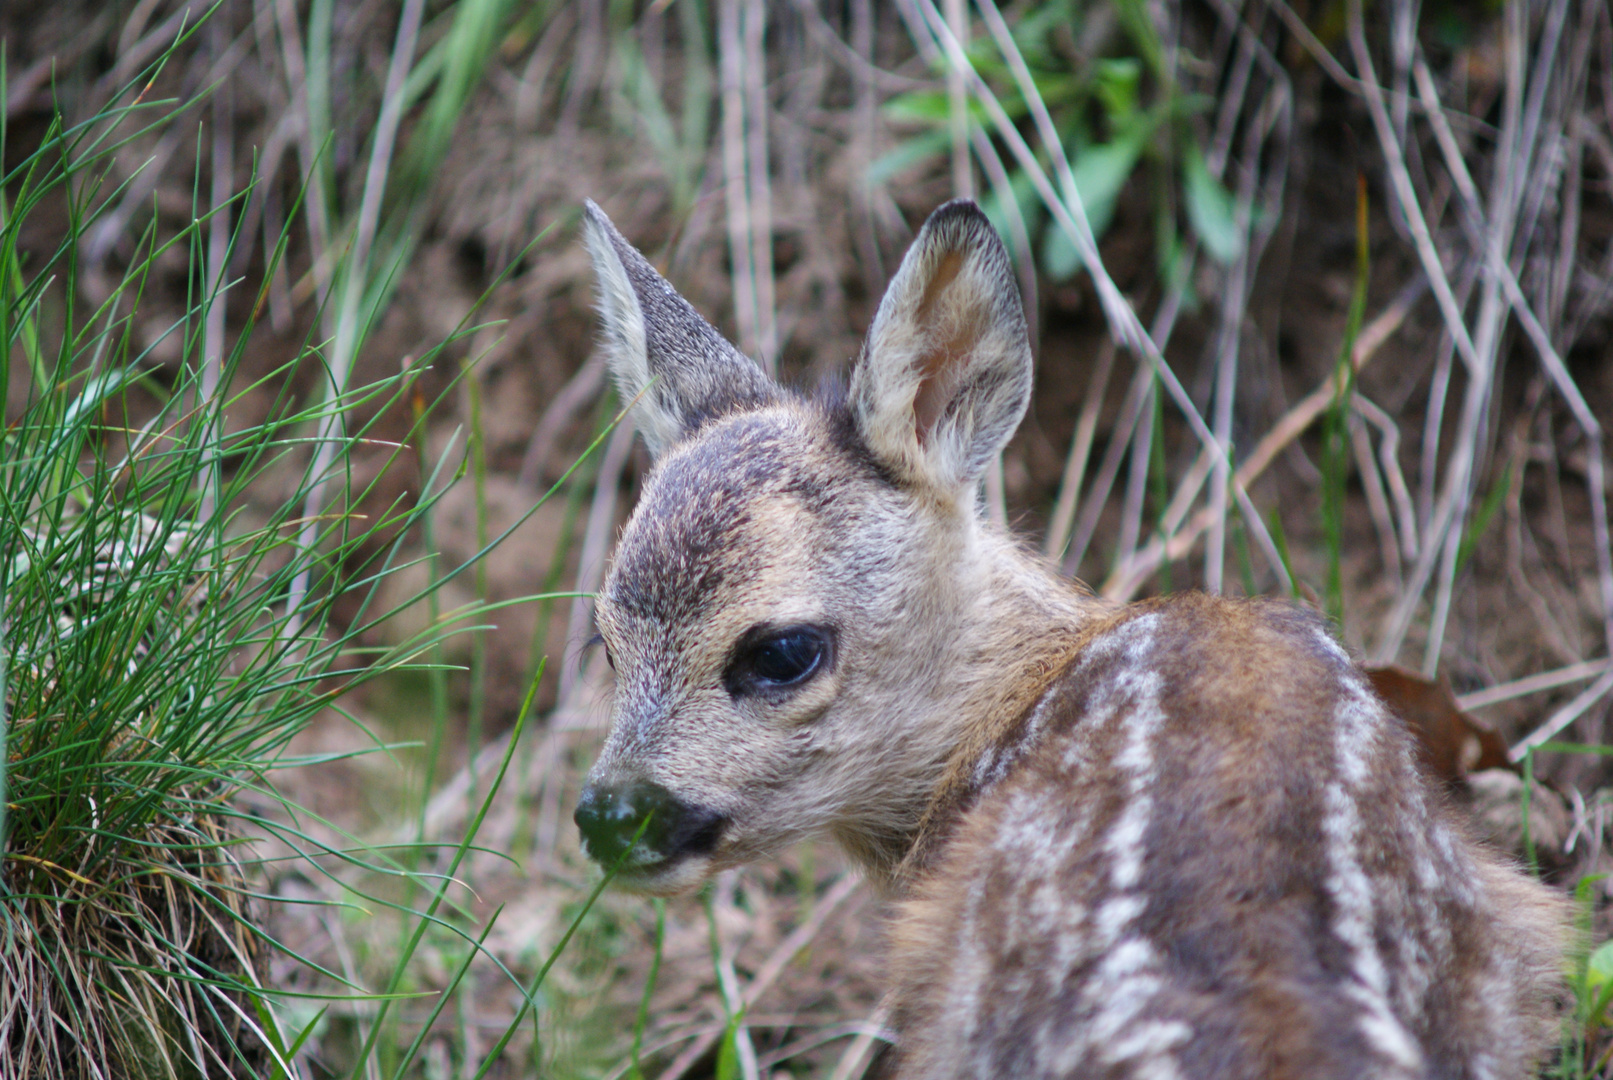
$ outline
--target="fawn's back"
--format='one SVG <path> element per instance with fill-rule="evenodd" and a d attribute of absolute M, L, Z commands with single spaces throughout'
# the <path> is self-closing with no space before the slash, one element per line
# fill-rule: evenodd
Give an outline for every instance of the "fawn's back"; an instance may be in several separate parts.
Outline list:
<path fill-rule="evenodd" d="M 1513 1077 L 1526 1075 L 1555 1036 L 1561 938 L 1561 905 L 1543 890 L 1465 841 L 1414 767 L 1408 738 L 1316 617 L 1283 604 L 1188 595 L 1134 606 L 1095 627 L 1042 698 L 957 776 L 914 854 L 915 886 L 894 926 L 906 1076 Z"/>
<path fill-rule="evenodd" d="M 900 1074 L 909 1077 L 1512 1077 L 1526 1075 L 1553 1038 L 1564 922 L 1561 901 L 1469 841 L 1414 765 L 1409 740 L 1317 618 L 1283 604 L 1192 595 L 1116 609 L 1063 582 L 977 513 L 975 492 L 985 468 L 1018 426 L 1030 394 L 1031 362 L 1017 290 L 1000 242 L 973 204 L 954 202 L 932 214 L 885 295 L 847 388 L 807 400 L 777 387 L 700 318 L 590 204 L 586 234 L 598 277 L 610 365 L 656 460 L 598 599 L 597 617 L 616 676 L 612 729 L 575 814 L 590 853 L 630 887 L 668 895 L 811 836 L 833 836 L 901 904 L 893 926 Z"/>

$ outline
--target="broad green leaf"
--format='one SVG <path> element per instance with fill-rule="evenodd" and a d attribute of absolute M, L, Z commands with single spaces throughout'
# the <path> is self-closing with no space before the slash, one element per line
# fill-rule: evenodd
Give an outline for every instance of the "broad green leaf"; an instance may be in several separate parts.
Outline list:
<path fill-rule="evenodd" d="M 1603 1016 L 1613 995 L 1613 940 L 1602 944 L 1588 957 L 1585 975 L 1585 999 L 1590 1006 L 1586 1018 L 1591 1019 Z"/>
<path fill-rule="evenodd" d="M 1095 66 L 1095 91 L 1111 122 L 1123 123 L 1131 119 L 1137 110 L 1142 69 L 1141 63 L 1135 58 L 1100 59 Z"/>
<path fill-rule="evenodd" d="M 1109 224 L 1120 192 L 1133 171 L 1154 125 L 1151 119 L 1139 118 L 1109 143 L 1093 145 L 1081 150 L 1071 164 L 1072 177 L 1094 236 L 1101 237 Z M 1043 238 L 1043 268 L 1055 280 L 1066 280 L 1081 268 L 1081 260 L 1073 243 L 1056 221 L 1050 221 Z"/>
<path fill-rule="evenodd" d="M 884 106 L 884 111 L 889 118 L 901 121 L 946 122 L 950 115 L 950 105 L 947 95 L 940 91 L 914 91 L 892 97 Z"/>
<path fill-rule="evenodd" d="M 737 1037 L 740 1018 L 736 1017 L 730 1020 L 724 1032 L 719 1049 L 715 1073 L 717 1080 L 738 1080 L 741 1075 Z"/>
<path fill-rule="evenodd" d="M 913 137 L 905 141 L 870 164 L 866 176 L 866 182 L 871 186 L 882 184 L 904 171 L 945 150 L 950 144 L 950 132 L 944 129 L 939 129 Z"/>
<path fill-rule="evenodd" d="M 1236 219 L 1233 199 L 1224 186 L 1211 175 L 1197 146 L 1192 144 L 1183 158 L 1183 179 L 1186 208 L 1192 228 L 1212 258 L 1223 264 L 1230 263 L 1242 253 L 1245 239 Z"/>
<path fill-rule="evenodd" d="M 1613 940 L 1604 943 L 1591 953 L 1587 962 L 1586 978 L 1587 988 L 1594 992 L 1604 984 L 1613 981 Z"/>

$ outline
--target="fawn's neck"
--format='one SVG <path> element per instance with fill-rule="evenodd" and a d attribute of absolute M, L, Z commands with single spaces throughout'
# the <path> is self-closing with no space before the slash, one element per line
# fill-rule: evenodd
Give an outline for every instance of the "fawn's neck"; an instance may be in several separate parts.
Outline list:
<path fill-rule="evenodd" d="M 1075 583 L 1059 576 L 1038 558 L 1024 551 L 1007 535 L 991 531 L 982 537 L 991 557 L 983 562 L 978 587 L 959 620 L 960 660 L 957 696 L 950 712 L 939 719 L 953 727 L 949 768 L 973 763 L 1041 694 L 1071 659 L 1083 629 L 1116 606 L 1091 595 Z"/>
<path fill-rule="evenodd" d="M 948 564 L 946 604 L 932 632 L 944 659 L 931 667 L 939 674 L 926 686 L 913 689 L 925 698 L 922 709 L 923 752 L 917 752 L 908 775 L 884 789 L 887 808 L 900 810 L 880 817 L 880 827 L 869 829 L 867 820 L 839 832 L 838 840 L 880 886 L 893 890 L 906 878 L 915 843 L 934 827 L 943 805 L 956 803 L 960 785 L 966 786 L 975 764 L 1041 696 L 1073 656 L 1083 629 L 1117 606 L 1092 596 L 1019 547 L 1008 534 L 983 526 L 972 538 L 966 556 Z"/>

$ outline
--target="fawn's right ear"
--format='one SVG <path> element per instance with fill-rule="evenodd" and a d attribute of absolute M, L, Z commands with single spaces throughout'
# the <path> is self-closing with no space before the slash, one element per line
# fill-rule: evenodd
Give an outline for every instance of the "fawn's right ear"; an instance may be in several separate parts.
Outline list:
<path fill-rule="evenodd" d="M 956 199 L 933 212 L 910 247 L 879 306 L 851 380 L 850 397 L 857 426 L 872 453 L 905 482 L 950 499 L 965 498 L 1016 429 L 1028 405 L 1032 380 L 1032 361 L 1021 300 L 1007 252 L 987 218 L 972 202 Z"/>
<path fill-rule="evenodd" d="M 707 421 L 729 412 L 762 406 L 778 398 L 777 389 L 755 363 L 739 352 L 693 309 L 618 231 L 596 204 L 586 201 L 584 236 L 595 270 L 608 364 L 624 401 L 638 400 L 633 409 L 635 421 L 654 457 Z"/>

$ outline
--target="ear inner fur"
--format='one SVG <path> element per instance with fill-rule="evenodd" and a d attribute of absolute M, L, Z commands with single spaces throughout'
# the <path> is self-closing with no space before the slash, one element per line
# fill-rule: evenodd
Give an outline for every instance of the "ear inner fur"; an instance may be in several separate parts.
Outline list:
<path fill-rule="evenodd" d="M 955 280 L 962 269 L 965 261 L 965 252 L 955 249 L 946 253 L 925 287 L 916 312 L 918 318 L 922 321 L 928 319 L 941 293 Z"/>
<path fill-rule="evenodd" d="M 921 356 L 919 365 L 923 375 L 914 399 L 915 431 L 921 445 L 927 444 L 955 401 L 970 359 L 983 334 L 979 321 L 971 311 L 959 326 L 949 328 L 944 337 Z"/>
<path fill-rule="evenodd" d="M 881 303 L 852 380 L 852 395 L 864 441 L 891 471 L 952 501 L 968 491 L 1013 432 L 1029 400 L 1031 359 L 1017 283 L 1001 240 L 983 214 L 971 203 L 956 201 L 939 208 L 924 225 Z"/>

